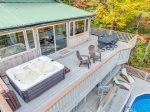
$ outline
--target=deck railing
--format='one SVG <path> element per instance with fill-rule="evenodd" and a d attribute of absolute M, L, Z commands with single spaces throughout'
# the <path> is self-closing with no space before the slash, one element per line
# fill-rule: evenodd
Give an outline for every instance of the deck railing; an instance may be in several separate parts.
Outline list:
<path fill-rule="evenodd" d="M 115 94 L 115 93 L 117 89 L 117 87 L 118 86 L 114 85 L 113 86 L 109 91 L 106 96 L 104 96 L 102 100 L 100 102 L 99 107 L 97 111 L 98 112 L 105 112 L 105 106 L 107 106 L 107 102 L 108 104 L 111 99 Z M 109 101 L 108 101 L 108 100 L 109 100 Z"/>
<path fill-rule="evenodd" d="M 132 38 L 128 43 L 128 45 L 129 49 L 123 49 L 120 51 L 119 60 L 118 58 L 118 62 L 119 66 L 121 64 L 127 63 L 131 52 L 131 48 L 132 50 L 134 46 L 135 46 L 137 38 Z"/>
<path fill-rule="evenodd" d="M 126 48 L 117 50 L 110 56 L 109 57 L 98 64 L 96 66 L 86 73 L 79 79 L 72 84 L 61 92 L 61 93 L 45 106 L 39 110 L 41 111 L 39 112 L 68 112 L 72 110 L 75 106 L 77 106 L 80 101 L 84 98 L 85 98 L 88 93 L 104 78 L 118 63 L 119 62 L 124 62 L 121 60 L 125 60 L 125 62 L 127 62 L 130 52 L 130 51 L 132 47 L 131 43 L 128 44 L 130 45 Z M 123 55 L 126 54 L 125 56 L 121 57 L 119 56 L 122 55 Z M 107 67 L 107 71 L 106 69 Z"/>
<path fill-rule="evenodd" d="M 131 49 L 125 49 L 121 50 L 119 54 L 118 65 L 120 65 L 128 62 L 129 57 Z"/>

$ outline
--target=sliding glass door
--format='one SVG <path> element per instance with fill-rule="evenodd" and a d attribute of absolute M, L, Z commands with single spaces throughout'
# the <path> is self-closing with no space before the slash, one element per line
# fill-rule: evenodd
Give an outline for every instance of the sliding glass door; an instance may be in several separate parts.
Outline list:
<path fill-rule="evenodd" d="M 51 26 L 49 27 L 41 28 L 38 30 L 39 34 L 39 39 L 40 43 L 41 51 L 43 55 L 47 55 L 55 52 L 55 48 L 54 37 L 53 26 Z"/>
<path fill-rule="evenodd" d="M 60 24 L 51 26 L 38 29 L 39 37 L 40 45 L 41 49 L 41 53 L 44 55 L 46 55 L 56 52 L 54 51 L 58 51 L 67 47 L 67 36 L 66 27 L 66 23 L 62 24 Z"/>
<path fill-rule="evenodd" d="M 67 39 L 66 28 L 66 24 L 58 24 L 60 25 L 55 25 L 55 35 L 56 45 L 56 49 L 57 51 L 67 47 Z"/>

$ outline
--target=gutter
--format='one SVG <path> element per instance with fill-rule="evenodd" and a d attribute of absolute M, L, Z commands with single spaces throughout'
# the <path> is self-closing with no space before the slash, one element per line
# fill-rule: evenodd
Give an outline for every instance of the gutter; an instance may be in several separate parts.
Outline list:
<path fill-rule="evenodd" d="M 42 22 L 33 23 L 25 25 L 21 25 L 9 27 L 7 28 L 8 27 L 4 28 L 0 28 L 0 31 L 8 30 L 22 28 L 29 27 L 33 26 L 46 24 L 58 22 L 65 21 L 73 19 L 77 19 L 89 17 L 93 17 L 97 14 L 92 14 L 88 16 L 85 16 L 75 17 L 64 19 L 60 19 L 52 21 Z"/>

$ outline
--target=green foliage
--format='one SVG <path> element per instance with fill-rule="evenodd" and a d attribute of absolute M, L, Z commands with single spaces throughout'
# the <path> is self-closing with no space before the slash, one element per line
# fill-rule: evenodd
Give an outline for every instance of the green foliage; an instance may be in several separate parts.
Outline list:
<path fill-rule="evenodd" d="M 96 16 L 93 21 L 93 26 L 99 25 L 98 24 L 98 22 L 100 26 L 107 27 L 107 28 L 109 27 L 117 29 L 121 29 L 121 30 L 126 28 L 128 23 L 132 23 L 131 22 L 135 21 L 135 17 L 138 16 L 139 12 L 138 14 L 137 7 L 141 4 L 136 2 L 130 2 L 129 0 L 123 1 L 125 0 L 108 0 L 104 2 L 99 2 L 95 1 L 94 4 L 92 0 L 91 5 L 92 3 L 94 8 L 95 6 L 95 10 Z M 90 5 L 90 2 L 89 3 Z"/>
<path fill-rule="evenodd" d="M 87 2 L 87 7 L 83 9 L 89 11 L 94 12 L 96 13 L 96 17 L 92 19 L 92 26 L 96 27 L 109 28 L 121 31 L 124 31 L 135 32 L 137 28 L 137 22 L 136 17 L 141 13 L 146 13 L 144 14 L 142 15 L 150 15 L 150 14 L 147 14 L 147 13 L 150 9 L 150 0 L 99 0 L 86 0 Z"/>
<path fill-rule="evenodd" d="M 148 67 L 150 66 L 150 47 L 148 48 L 148 52 L 144 61 L 147 64 Z M 149 66 L 148 65 L 149 65 Z"/>
<path fill-rule="evenodd" d="M 149 46 L 148 52 L 143 63 L 141 63 L 142 61 L 142 59 L 144 55 L 146 48 L 148 44 L 148 42 L 143 42 L 139 39 L 138 39 L 135 47 L 132 51 L 129 59 L 129 65 L 139 68 L 138 67 L 142 68 L 141 67 L 147 68 L 148 66 L 149 68 L 150 56 L 150 48 Z"/>
<path fill-rule="evenodd" d="M 139 28 L 139 32 L 143 34 L 150 34 L 150 25 L 149 27 L 141 26 Z"/>

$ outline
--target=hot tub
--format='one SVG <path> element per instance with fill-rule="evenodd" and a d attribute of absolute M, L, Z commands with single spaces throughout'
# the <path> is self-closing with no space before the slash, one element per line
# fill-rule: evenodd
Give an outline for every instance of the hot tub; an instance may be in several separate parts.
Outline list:
<path fill-rule="evenodd" d="M 11 84 L 18 93 L 24 100 L 25 102 L 29 102 L 31 100 L 35 98 L 53 86 L 65 78 L 64 73 L 64 66 L 61 64 L 45 56 L 41 56 L 41 57 L 35 59 L 23 64 L 16 67 L 10 69 L 6 71 L 8 78 Z"/>

